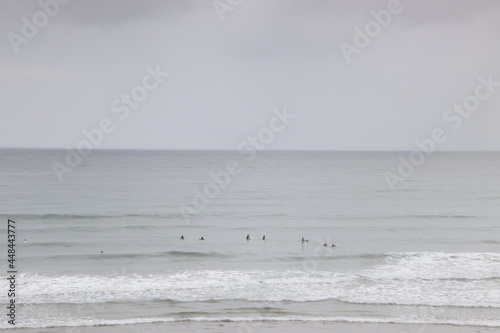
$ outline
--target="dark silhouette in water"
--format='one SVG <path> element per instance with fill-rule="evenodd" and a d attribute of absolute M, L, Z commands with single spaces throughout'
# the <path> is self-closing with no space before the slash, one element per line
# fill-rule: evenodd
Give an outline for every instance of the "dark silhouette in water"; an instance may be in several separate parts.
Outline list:
<path fill-rule="evenodd" d="M 323 246 L 326 247 L 328 246 L 327 243 L 324 243 Z"/>
<path fill-rule="evenodd" d="M 301 243 L 308 242 L 308 240 L 305 240 L 303 236 L 301 240 L 303 242 Z"/>
<path fill-rule="evenodd" d="M 198 240 L 205 240 L 203 236 Z"/>
<path fill-rule="evenodd" d="M 263 235 L 262 240 L 265 240 L 265 235 Z"/>
<path fill-rule="evenodd" d="M 184 240 L 184 236 L 182 234 L 180 238 L 182 240 Z"/>
<path fill-rule="evenodd" d="M 252 238 L 248 235 L 250 234 L 247 234 L 246 239 L 246 240 L 250 240 Z"/>

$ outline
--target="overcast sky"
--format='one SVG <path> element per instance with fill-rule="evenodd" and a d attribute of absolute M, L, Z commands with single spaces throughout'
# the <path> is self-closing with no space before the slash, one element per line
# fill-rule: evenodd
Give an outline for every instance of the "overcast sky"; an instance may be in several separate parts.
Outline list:
<path fill-rule="evenodd" d="M 93 1 L 73 0 L 54 9 L 53 0 L 44 0 L 54 17 L 43 14 L 39 1 L 0 0 L 0 147 L 73 147 L 86 138 L 81 130 L 96 128 L 103 118 L 111 119 L 114 128 L 95 148 L 198 149 L 236 149 L 239 143 L 268 126 L 275 107 L 297 116 L 284 131 L 276 134 L 268 149 L 353 150 L 414 150 L 414 140 L 428 138 L 435 127 L 441 127 L 450 138 L 439 146 L 439 150 L 500 150 L 500 86 L 455 129 L 442 118 L 448 108 L 472 95 L 479 84 L 479 75 L 500 83 L 500 0 L 403 0 L 388 24 L 373 33 L 369 45 L 352 54 L 349 64 L 341 48 L 342 41 L 355 47 L 355 28 L 375 27 L 371 11 L 386 10 L 392 1 L 360 0 L 242 0 L 219 0 L 217 10 L 212 0 L 107 0 Z M 119 119 L 125 114 L 112 112 L 112 103 L 123 94 L 138 93 L 149 68 L 169 73 L 125 119 Z M 25 26 L 35 21 L 40 25 L 36 34 Z"/>

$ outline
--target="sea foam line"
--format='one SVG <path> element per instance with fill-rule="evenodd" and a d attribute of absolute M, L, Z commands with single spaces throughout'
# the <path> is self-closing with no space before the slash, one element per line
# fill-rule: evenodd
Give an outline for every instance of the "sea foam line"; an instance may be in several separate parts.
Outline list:
<path fill-rule="evenodd" d="M 116 320 L 109 320 L 105 319 L 97 320 L 82 320 L 75 322 L 74 318 L 70 321 L 66 322 L 62 321 L 50 323 L 38 323 L 36 322 L 28 324 L 19 323 L 15 328 L 46 328 L 71 327 L 117 326 L 139 324 L 149 324 L 173 322 L 327 322 L 350 323 L 368 323 L 407 324 L 439 324 L 461 326 L 494 327 L 500 327 L 500 320 L 466 320 L 462 321 L 456 320 L 441 320 L 437 319 L 427 320 L 409 320 L 402 318 L 337 317 L 315 317 L 297 316 L 267 317 L 261 316 L 259 317 L 208 317 L 176 318 L 172 317 L 166 318 L 140 318 Z M 0 328 L 12 328 L 2 324 Z"/>

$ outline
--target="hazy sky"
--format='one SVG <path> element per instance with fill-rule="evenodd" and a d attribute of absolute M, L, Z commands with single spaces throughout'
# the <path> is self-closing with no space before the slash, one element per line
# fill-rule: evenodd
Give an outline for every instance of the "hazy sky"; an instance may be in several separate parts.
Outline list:
<path fill-rule="evenodd" d="M 272 0 L 102 0 L 98 1 L 66 0 L 54 6 L 55 1 L 0 0 L 0 23 L 0 147 L 73 147 L 86 138 L 81 131 L 98 127 L 102 119 L 108 118 L 114 127 L 95 148 L 210 149 L 236 149 L 239 143 L 268 126 L 275 107 L 298 116 L 268 144 L 267 149 L 360 150 L 413 150 L 415 140 L 429 138 L 434 127 L 441 127 L 450 138 L 439 146 L 439 150 L 500 150 L 500 87 L 495 87 L 486 99 L 487 87 L 479 88 L 483 97 L 478 106 L 459 122 L 456 113 L 448 113 L 449 122 L 442 120 L 449 108 L 475 93 L 479 75 L 500 83 L 500 0 L 401 0 L 398 7 L 394 1 Z M 355 47 L 355 28 L 371 28 L 369 45 L 357 48 L 349 64 L 341 48 L 342 41 Z M 133 89 L 142 100 L 124 117 L 122 94 L 130 95 Z M 370 11 L 381 12 L 389 7 L 395 10 L 385 28 L 376 22 Z M 158 85 L 153 78 L 145 78 L 150 91 L 141 88 L 148 69 L 169 73 L 168 77 L 160 76 Z M 38 24 L 38 33 L 29 28 L 31 24 Z M 41 4 L 45 5 L 51 17 L 43 11 Z"/>

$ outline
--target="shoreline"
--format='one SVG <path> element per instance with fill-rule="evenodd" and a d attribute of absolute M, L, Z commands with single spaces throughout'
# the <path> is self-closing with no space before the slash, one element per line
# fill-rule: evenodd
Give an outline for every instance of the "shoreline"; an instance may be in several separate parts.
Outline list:
<path fill-rule="evenodd" d="M 294 321 L 286 322 L 252 322 L 171 322 L 147 324 L 135 324 L 104 326 L 85 326 L 63 327 L 41 328 L 13 328 L 16 332 L 31 333 L 112 333 L 124 332 L 127 333 L 148 331 L 148 333 L 163 332 L 224 332 L 247 333 L 253 332 L 276 333 L 280 332 L 301 333 L 305 330 L 309 333 L 338 331 L 348 333 L 362 332 L 379 333 L 416 333 L 431 332 L 439 333 L 500 332 L 500 327 L 474 326 L 467 326 L 443 324 L 408 324 L 386 323 L 360 323 L 338 322 L 298 322 Z"/>

